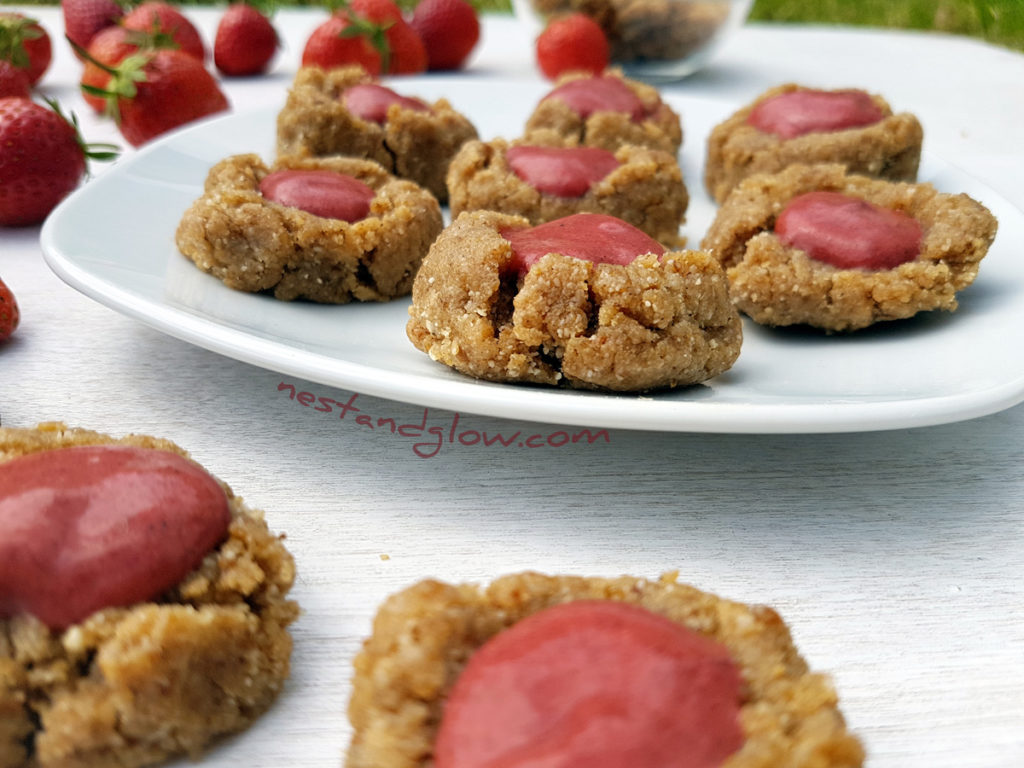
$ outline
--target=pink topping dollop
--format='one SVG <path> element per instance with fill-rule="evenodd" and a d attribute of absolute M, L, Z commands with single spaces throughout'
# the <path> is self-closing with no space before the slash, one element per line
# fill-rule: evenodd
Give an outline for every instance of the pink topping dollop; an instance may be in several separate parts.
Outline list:
<path fill-rule="evenodd" d="M 758 103 L 748 116 L 747 123 L 763 132 L 774 134 L 785 140 L 815 132 L 832 132 L 874 124 L 882 120 L 884 116 L 881 109 L 866 93 L 851 90 L 835 91 L 797 90 L 780 94 Z"/>
<path fill-rule="evenodd" d="M 343 220 L 350 223 L 364 219 L 369 213 L 375 192 L 371 187 L 351 176 L 329 170 L 313 169 L 309 170 L 280 170 L 267 175 L 260 183 L 260 192 L 267 199 L 282 205 L 299 209 L 320 217 Z"/>
<path fill-rule="evenodd" d="M 603 149 L 587 147 L 567 147 L 514 146 L 508 149 L 506 155 L 509 165 L 518 177 L 542 193 L 569 198 L 581 197 L 588 191 L 592 184 L 604 178 L 621 164 L 612 153 Z"/>
<path fill-rule="evenodd" d="M 639 607 L 612 601 L 577 601 L 551 607 L 524 619 L 491 639 L 471 656 L 447 700 L 435 746 L 436 768 L 622 768 L 717 768 L 745 742 L 739 719 L 742 683 L 738 668 L 724 646 L 670 620 Z"/>
<path fill-rule="evenodd" d="M 620 78 L 609 76 L 597 76 L 571 80 L 555 88 L 545 96 L 543 100 L 556 99 L 563 102 L 584 119 L 596 112 L 605 111 L 627 114 L 635 122 L 642 122 L 648 115 L 644 105 L 634 92 Z"/>
<path fill-rule="evenodd" d="M 430 111 L 430 106 L 420 99 L 402 96 L 389 88 L 376 84 L 359 84 L 347 88 L 342 95 L 342 102 L 347 110 L 364 120 L 382 125 L 386 122 L 388 110 L 392 104 L 396 104 L 404 108 L 419 111 Z"/>
<path fill-rule="evenodd" d="M 915 259 L 920 252 L 923 233 L 920 222 L 905 213 L 878 206 L 859 198 L 832 191 L 816 191 L 793 198 L 776 220 L 775 231 L 785 245 L 804 251 L 813 258 L 841 269 L 887 270 Z"/>
<path fill-rule="evenodd" d="M 64 629 L 98 610 L 152 600 L 182 580 L 226 536 L 231 515 L 225 493 L 215 479 L 191 461 L 170 452 L 127 446 L 77 446 L 31 454 L 0 464 L 0 619 L 24 612 L 35 616 L 52 629 Z"/>
<path fill-rule="evenodd" d="M 512 257 L 509 264 L 511 270 L 524 274 L 538 261 L 546 255 L 553 252 L 595 263 L 626 265 L 632 263 L 638 256 L 653 253 L 657 255 L 665 254 L 665 248 L 641 230 L 618 218 L 602 214 L 583 213 L 565 217 L 533 227 L 511 228 L 504 229 L 499 233 L 512 245 Z"/>

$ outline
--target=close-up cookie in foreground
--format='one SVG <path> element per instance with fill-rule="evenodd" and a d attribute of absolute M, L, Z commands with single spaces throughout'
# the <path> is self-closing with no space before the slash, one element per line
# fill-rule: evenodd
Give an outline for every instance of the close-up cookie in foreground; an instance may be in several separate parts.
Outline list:
<path fill-rule="evenodd" d="M 923 130 L 917 118 L 908 112 L 895 114 L 885 98 L 856 89 L 821 90 L 793 84 L 772 88 L 713 128 L 708 138 L 705 168 L 705 185 L 711 197 L 720 203 L 741 180 L 753 174 L 778 172 L 792 164 L 842 164 L 851 172 L 894 181 L 915 181 L 921 156 Z"/>
<path fill-rule="evenodd" d="M 407 332 L 412 344 L 435 360 L 468 375 L 490 381 L 541 384 L 618 391 L 642 391 L 696 384 L 728 371 L 739 355 L 743 335 L 739 315 L 730 301 L 725 273 L 713 255 L 700 251 L 669 251 L 644 233 L 615 217 L 585 212 L 532 227 L 526 218 L 487 211 L 463 212 L 434 242 L 414 282 Z"/>
<path fill-rule="evenodd" d="M 972 284 L 997 232 L 997 220 L 983 205 L 964 194 L 939 193 L 931 184 L 894 183 L 847 173 L 841 165 L 793 166 L 780 173 L 753 176 L 740 184 L 724 202 L 701 244 L 726 266 L 732 295 L 738 308 L 759 324 L 774 326 L 807 325 L 830 331 L 852 331 L 885 321 L 905 319 L 924 311 L 958 309 L 957 292 Z"/>
<path fill-rule="evenodd" d="M 119 438 L 49 422 L 32 429 L 0 428 L 0 768 L 136 768 L 183 754 L 196 758 L 218 737 L 245 729 L 274 703 L 289 676 L 292 642 L 288 629 L 298 616 L 298 606 L 286 597 L 295 577 L 294 561 L 279 537 L 270 532 L 262 516 L 170 441 L 138 435 Z"/>
<path fill-rule="evenodd" d="M 210 169 L 202 195 L 185 212 L 176 231 L 176 244 L 183 255 L 233 289 L 254 292 L 267 292 L 281 300 L 307 299 L 316 302 L 385 301 L 408 293 L 422 258 L 443 225 L 440 207 L 433 195 L 411 181 L 396 178 L 374 161 L 343 157 L 319 158 L 283 157 L 269 167 L 255 154 L 229 156 Z"/>
<path fill-rule="evenodd" d="M 445 178 L 449 162 L 465 141 L 477 138 L 477 131 L 471 122 L 444 98 L 431 104 L 414 96 L 400 94 L 378 82 L 357 65 L 326 70 L 304 66 L 297 73 L 284 106 L 277 118 L 277 150 L 279 155 L 301 154 L 312 156 L 344 155 L 374 160 L 399 177 L 410 179 L 427 189 L 443 203 L 447 200 Z"/>
<path fill-rule="evenodd" d="M 677 582 L 671 573 L 654 582 L 632 577 L 592 578 L 521 573 L 500 578 L 486 586 L 423 581 L 389 597 L 377 612 L 371 633 L 355 660 L 349 716 L 353 731 L 345 768 L 470 768 L 609 765 L 637 768 L 769 768 L 855 768 L 863 764 L 864 752 L 858 738 L 847 729 L 829 678 L 811 670 L 799 653 L 782 618 L 771 608 L 737 603 Z"/>

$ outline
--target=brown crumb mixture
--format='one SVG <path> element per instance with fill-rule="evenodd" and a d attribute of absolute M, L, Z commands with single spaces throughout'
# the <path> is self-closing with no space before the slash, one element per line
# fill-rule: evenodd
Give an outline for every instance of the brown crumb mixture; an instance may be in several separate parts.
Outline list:
<path fill-rule="evenodd" d="M 374 160 L 399 177 L 410 179 L 428 190 L 442 203 L 448 199 L 445 178 L 449 162 L 464 142 L 478 137 L 475 127 L 445 99 L 438 100 L 425 112 L 391 105 L 384 125 L 364 120 L 350 113 L 342 103 L 341 95 L 349 86 L 377 82 L 359 66 L 348 66 L 325 71 L 315 67 L 300 67 L 277 121 L 277 150 L 279 155 L 303 154 L 313 156 L 344 155 Z"/>
<path fill-rule="evenodd" d="M 884 119 L 872 125 L 830 132 L 815 132 L 789 139 L 762 132 L 747 123 L 749 115 L 759 103 L 784 93 L 814 89 L 790 83 L 770 89 L 715 127 L 709 136 L 705 169 L 705 185 L 712 198 L 721 204 L 733 187 L 746 177 L 758 173 L 775 173 L 792 164 L 843 164 L 850 172 L 893 181 L 916 181 L 923 139 L 923 130 L 917 118 L 908 113 L 893 114 L 892 108 L 880 95 L 868 94 L 881 111 Z"/>
<path fill-rule="evenodd" d="M 523 138 L 528 142 L 533 141 L 532 133 L 542 131 L 543 140 L 537 143 L 555 144 L 552 136 L 557 137 L 557 142 L 566 146 L 592 146 L 614 151 L 623 145 L 629 144 L 648 147 L 676 155 L 682 144 L 683 136 L 680 118 L 661 98 L 657 89 L 645 83 L 624 77 L 618 69 L 609 69 L 602 75 L 620 78 L 639 99 L 645 110 L 646 118 L 636 123 L 628 115 L 609 111 L 596 111 L 585 119 L 558 98 L 542 99 L 527 120 Z M 555 88 L 572 80 L 591 77 L 588 73 L 570 72 L 558 77 Z"/>
<path fill-rule="evenodd" d="M 345 763 L 346 768 L 428 768 L 433 765 L 433 744 L 443 713 L 446 696 L 471 655 L 490 638 L 520 620 L 551 606 L 575 600 L 614 600 L 636 605 L 661 615 L 726 646 L 745 680 L 745 698 L 739 714 L 746 743 L 723 764 L 723 768 L 854 768 L 863 765 L 864 751 L 857 738 L 847 730 L 834 689 L 826 676 L 810 671 L 793 643 L 787 626 L 772 608 L 735 603 L 677 582 L 673 573 L 653 582 L 632 577 L 590 578 L 523 573 L 502 577 L 485 587 L 469 584 L 451 585 L 429 579 L 391 596 L 378 610 L 372 633 L 356 658 L 349 716 L 354 732 Z"/>
<path fill-rule="evenodd" d="M 775 326 L 805 324 L 831 331 L 851 331 L 879 322 L 907 318 L 923 311 L 957 309 L 956 293 L 972 283 L 997 231 L 997 221 L 984 206 L 965 195 L 940 194 L 932 185 L 888 182 L 846 173 L 841 165 L 793 166 L 780 173 L 755 175 L 742 182 L 725 200 L 701 245 L 716 255 L 727 269 L 732 295 L 739 309 L 760 324 Z M 919 257 L 889 270 L 839 269 L 782 244 L 773 231 L 776 219 L 791 198 L 819 189 L 848 194 L 917 218 L 925 232 Z"/>
<path fill-rule="evenodd" d="M 294 562 L 278 537 L 270 533 L 260 512 L 249 509 L 224 483 L 232 515 L 228 538 L 177 587 L 153 602 L 103 610 L 62 632 L 52 631 L 27 614 L 0 620 L 0 768 L 134 768 L 184 754 L 196 758 L 216 737 L 244 729 L 270 706 L 288 678 L 292 641 L 286 628 L 298 618 L 298 606 L 286 597 L 295 577 Z M 0 462 L 33 452 L 73 446 L 116 443 L 188 454 L 169 441 L 134 434 L 119 440 L 97 433 L 48 422 L 35 430 L 0 428 Z"/>
<path fill-rule="evenodd" d="M 496 139 L 490 142 L 472 141 L 464 145 L 449 168 L 448 180 L 452 218 L 465 211 L 490 210 L 523 216 L 534 226 L 579 212 L 600 213 L 614 216 L 628 222 L 668 247 L 681 245 L 679 230 L 684 220 L 689 198 L 676 157 L 665 152 L 629 145 L 621 147 L 614 153 L 621 165 L 603 179 L 597 182 L 581 197 L 561 197 L 541 192 L 520 178 L 509 165 L 506 154 L 511 145 L 544 145 L 538 133 L 529 141 Z"/>
<path fill-rule="evenodd" d="M 529 225 L 525 218 L 486 211 L 461 214 L 433 245 L 415 281 L 407 333 L 413 344 L 435 360 L 479 379 L 623 391 L 639 391 L 695 384 L 729 370 L 739 354 L 743 336 L 739 316 L 729 300 L 727 281 L 718 261 L 708 253 L 692 250 L 642 256 L 628 266 L 591 263 L 552 252 L 528 270 L 520 285 L 506 267 L 511 256 L 511 244 L 498 233 L 504 227 Z"/>
<path fill-rule="evenodd" d="M 431 194 L 412 182 L 393 177 L 375 162 L 352 158 L 281 158 L 269 169 L 256 154 L 232 156 L 216 164 L 209 173 L 202 196 L 185 212 L 175 235 L 179 250 L 202 269 L 236 290 L 271 293 L 279 300 L 307 299 L 318 302 L 383 301 L 408 294 L 422 258 L 443 225 L 439 204 Z M 260 192 L 260 182 L 267 174 L 282 169 L 330 170 L 353 176 L 376 191 L 367 218 L 354 222 L 325 218 L 267 200 Z"/>

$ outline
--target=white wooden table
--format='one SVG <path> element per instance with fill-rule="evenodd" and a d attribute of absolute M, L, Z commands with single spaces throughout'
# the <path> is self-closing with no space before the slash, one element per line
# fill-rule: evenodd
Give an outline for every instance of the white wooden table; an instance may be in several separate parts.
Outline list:
<path fill-rule="evenodd" d="M 9 427 L 53 419 L 119 434 L 136 431 L 172 438 L 267 515 L 272 528 L 286 531 L 301 574 L 294 591 L 305 612 L 297 625 L 292 682 L 271 712 L 246 733 L 222 743 L 203 760 L 206 766 L 338 766 L 349 735 L 345 714 L 350 662 L 384 596 L 419 579 L 482 580 L 525 569 L 564 573 L 652 576 L 679 569 L 682 580 L 735 599 L 772 604 L 783 614 L 810 665 L 833 674 L 845 713 L 877 768 L 1011 768 L 1024 762 L 1024 406 L 965 422 L 910 430 L 820 435 L 729 435 L 612 431 L 598 443 L 536 448 L 447 445 L 431 459 L 415 455 L 412 438 L 371 431 L 300 406 L 278 391 L 282 382 L 345 402 L 354 396 L 367 412 L 417 423 L 422 408 L 326 387 L 227 359 L 156 332 L 84 297 L 55 277 L 42 260 L 38 228 L 0 231 L 0 274 L 17 295 L 24 317 L 16 336 L 0 348 L 0 418 Z M 667 91 L 745 101 L 780 81 L 869 88 L 921 117 L 928 148 L 1024 207 L 1024 55 L 944 35 L 748 25 L 727 45 L 712 67 Z M 282 101 L 305 39 L 323 11 L 280 13 L 285 49 L 270 76 L 225 83 L 236 111 Z M 535 80 L 530 39 L 510 18 L 487 18 L 484 38 L 467 75 Z M 75 91 L 79 65 L 60 41 L 61 25 L 56 9 L 32 9 L 57 38 L 57 58 L 43 88 L 79 114 L 89 140 L 118 139 L 113 127 L 94 118 Z M 460 429 L 547 436 L 558 426 L 502 420 L 460 413 Z M 1012 360 L 1023 354 L 1018 328 L 1000 328 Z M 210 41 L 216 16 L 207 10 L 192 13 Z M 457 414 L 431 410 L 431 419 L 448 426 Z"/>

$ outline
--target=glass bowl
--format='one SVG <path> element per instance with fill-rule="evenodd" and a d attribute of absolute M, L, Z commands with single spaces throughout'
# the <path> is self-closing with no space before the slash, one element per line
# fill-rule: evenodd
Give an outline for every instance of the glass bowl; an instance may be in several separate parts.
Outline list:
<path fill-rule="evenodd" d="M 753 0 L 511 0 L 517 17 L 527 25 L 535 38 L 550 18 L 578 10 L 594 18 L 605 32 L 611 47 L 611 64 L 621 69 L 627 76 L 651 82 L 667 82 L 683 78 L 703 67 L 732 30 L 740 26 L 748 16 Z"/>

